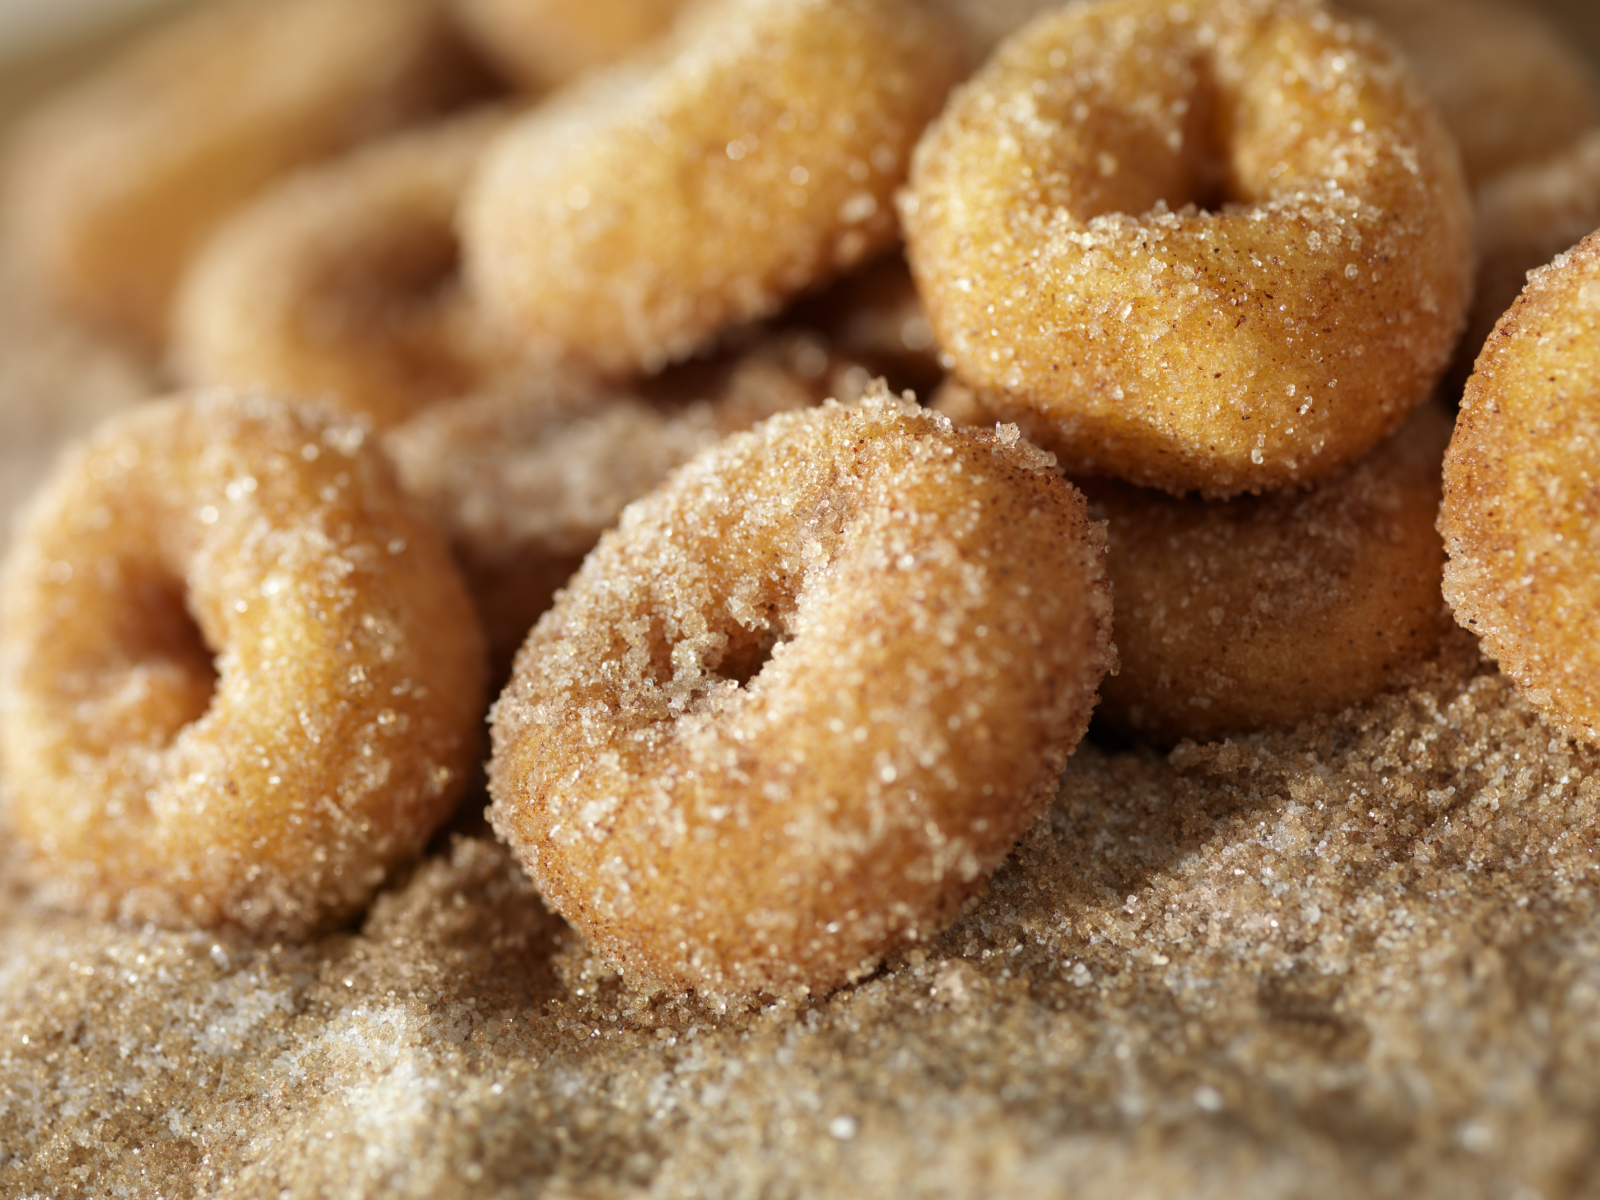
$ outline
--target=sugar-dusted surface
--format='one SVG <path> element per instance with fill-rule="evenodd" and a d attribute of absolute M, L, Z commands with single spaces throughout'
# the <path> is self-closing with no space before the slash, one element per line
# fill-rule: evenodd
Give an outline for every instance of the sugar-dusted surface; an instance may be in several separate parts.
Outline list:
<path fill-rule="evenodd" d="M 1600 936 L 1594 877 L 1600 758 L 1555 736 L 1497 674 L 1444 682 L 1287 733 L 1152 758 L 1079 748 L 1051 811 L 951 931 L 866 981 L 824 999 L 727 1012 L 632 994 L 535 902 L 508 853 L 480 840 L 461 842 L 381 897 L 361 932 L 279 950 L 216 937 L 123 929 L 42 912 L 11 890 L 0 901 L 0 1191 L 65 1199 L 123 1189 L 129 1197 L 296 1195 L 469 1197 L 895 1194 L 1016 1197 L 1579 1197 L 1600 1185 Z"/>
<path fill-rule="evenodd" d="M 171 297 L 183 264 L 223 217 L 272 179 L 304 164 L 344 150 L 361 140 L 436 111 L 483 86 L 477 71 L 428 0 L 226 0 L 163 26 L 127 49 L 90 81 L 53 99 L 23 124 L 6 170 L 7 239 L 20 247 L 39 285 L 69 310 L 155 355 L 162 345 Z"/>
<path fill-rule="evenodd" d="M 1159 0 L 1118 0 L 1045 15 L 1012 37 L 953 100 L 919 145 L 901 208 L 912 266 L 939 341 L 961 377 L 1001 419 L 1019 422 L 1072 471 L 1113 475 L 1146 485 L 1223 497 L 1322 477 L 1357 456 L 1394 428 L 1435 383 L 1458 334 L 1471 286 L 1471 214 L 1454 144 L 1404 65 L 1368 26 L 1294 0 L 1210 0 L 1178 7 Z"/>
<path fill-rule="evenodd" d="M 107 917 L 298 936 L 361 911 L 389 871 L 414 857 L 454 808 L 478 753 L 484 665 L 481 633 L 442 536 L 411 507 L 364 428 L 260 396 L 218 391 L 143 406 L 104 426 L 61 466 L 28 509 L 0 572 L 0 752 L 12 828 L 33 854 L 39 880 L 58 901 Z"/>
<path fill-rule="evenodd" d="M 782 335 L 718 360 L 686 364 L 630 386 L 607 385 L 590 377 L 535 371 L 506 390 L 425 411 L 393 431 L 384 441 L 407 490 L 422 500 L 449 537 L 483 619 L 497 678 L 503 678 L 527 633 L 605 530 L 614 525 L 626 505 L 646 494 L 670 472 L 730 433 L 748 428 L 768 416 L 862 390 L 853 370 L 811 335 Z"/>
<path fill-rule="evenodd" d="M 286 394 L 316 397 L 386 428 L 428 405 L 476 390 L 512 355 L 486 334 L 461 286 L 454 219 L 461 193 L 486 144 L 505 124 L 510 112 L 492 108 L 377 140 L 332 163 L 302 171 L 255 200 L 222 226 L 185 273 L 175 305 L 171 355 L 177 376 L 191 385 L 255 386 Z"/>
<path fill-rule="evenodd" d="M 584 81 L 529 116 L 493 148 L 462 212 L 469 282 L 490 310 L 523 337 L 548 342 L 606 370 L 622 373 L 683 358 L 729 324 L 771 314 L 798 291 L 824 282 L 894 242 L 897 230 L 890 197 L 905 176 L 912 146 L 961 69 L 959 36 L 918 0 L 721 0 L 698 7 L 655 52 Z"/>
<path fill-rule="evenodd" d="M 1013 428 L 970 431 L 878 391 L 860 405 L 781 414 L 703 454 L 626 512 L 532 632 L 494 712 L 490 775 L 495 829 L 516 848 L 541 894 L 636 982 L 712 995 L 825 990 L 870 971 L 887 951 L 937 935 L 1033 820 L 1086 726 L 1098 682 L 1113 661 L 1102 527 L 1089 521 L 1083 500 Z"/>
<path fill-rule="evenodd" d="M 1577 737 L 1600 743 L 1600 494 L 1600 235 L 1593 234 L 1530 277 L 1526 289 L 1493 330 L 1467 386 L 1446 461 L 1440 526 L 1449 556 L 1443 591 L 1461 623 L 1483 637 L 1484 647 L 1554 725 Z"/>
<path fill-rule="evenodd" d="M 1122 669 L 1103 685 L 1099 716 L 1123 730 L 1168 744 L 1184 736 L 1204 741 L 1265 727 L 1291 725 L 1394 687 L 1404 674 L 1435 656 L 1451 620 L 1439 592 L 1445 554 L 1435 523 L 1440 501 L 1440 472 L 1452 422 L 1439 404 L 1419 406 L 1403 428 L 1355 465 L 1306 491 L 1211 502 L 1174 497 L 1109 481 L 1084 482 L 1095 515 L 1109 520 L 1109 569 L 1116 598 L 1114 633 Z"/>

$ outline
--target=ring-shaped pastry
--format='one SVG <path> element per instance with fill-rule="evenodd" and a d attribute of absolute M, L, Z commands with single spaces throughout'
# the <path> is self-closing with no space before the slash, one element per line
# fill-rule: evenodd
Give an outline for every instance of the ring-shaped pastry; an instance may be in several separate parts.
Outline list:
<path fill-rule="evenodd" d="M 1522 294 L 1496 325 L 1467 383 L 1444 470 L 1444 499 L 1438 523 L 1449 555 L 1443 590 L 1460 623 L 1480 636 L 1484 649 L 1550 723 L 1569 736 L 1600 744 L 1600 499 L 1600 234 L 1593 234 L 1531 276 Z"/>
<path fill-rule="evenodd" d="M 1086 724 L 1100 678 L 1113 661 L 1102 527 L 1089 520 L 1083 500 L 1015 430 L 977 432 L 878 393 L 857 408 L 832 405 L 777 416 L 702 455 L 622 517 L 531 634 L 493 714 L 492 816 L 549 903 L 638 984 L 720 995 L 830 988 L 860 975 L 894 946 L 936 935 L 1041 812 Z"/>
<path fill-rule="evenodd" d="M 104 426 L 42 492 L 12 546 L 0 582 L 0 742 L 13 827 L 31 849 L 46 891 L 76 908 L 175 926 L 233 926 L 264 935 L 297 937 L 359 912 L 392 869 L 417 854 L 454 806 L 478 754 L 484 663 L 476 616 L 441 536 L 408 501 L 362 427 L 262 398 L 215 392 L 145 407 Z"/>
<path fill-rule="evenodd" d="M 473 393 L 513 362 L 515 351 L 490 335 L 461 284 L 454 219 L 461 193 L 484 148 L 510 114 L 490 110 L 394 135 L 282 182 L 233 217 L 217 232 L 187 272 L 175 306 L 172 357 L 177 375 L 189 386 L 242 386 L 317 398 L 387 429 L 436 402 Z"/>
<path fill-rule="evenodd" d="M 527 114 L 492 146 L 463 206 L 461 225 L 469 284 L 487 312 L 522 341 L 620 377 L 692 355 L 731 325 L 771 315 L 796 293 L 823 283 L 893 243 L 897 233 L 891 195 L 904 180 L 912 147 L 958 75 L 963 56 L 956 31 L 919 0 L 717 0 L 693 7 L 660 47 L 614 69 L 590 76 Z"/>
<path fill-rule="evenodd" d="M 902 209 L 911 263 L 940 344 L 960 377 L 1000 419 L 1017 421 L 1072 474 L 1105 474 L 1170 491 L 1222 497 L 1317 479 L 1360 455 L 1396 427 L 1435 385 L 1458 335 L 1471 287 L 1471 212 L 1454 143 L 1398 56 L 1367 27 L 1301 0 L 1105 0 L 1046 15 L 1019 32 L 959 91 L 919 145 Z"/>

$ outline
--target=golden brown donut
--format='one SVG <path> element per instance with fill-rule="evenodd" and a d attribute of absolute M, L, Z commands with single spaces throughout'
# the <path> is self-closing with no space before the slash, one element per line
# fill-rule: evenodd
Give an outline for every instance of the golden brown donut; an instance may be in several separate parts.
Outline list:
<path fill-rule="evenodd" d="M 461 286 L 454 218 L 462 188 L 486 145 L 509 116 L 497 109 L 391 136 L 275 186 L 228 221 L 194 260 L 176 300 L 172 357 L 177 375 L 187 384 L 253 385 L 281 393 L 314 396 L 387 428 L 438 400 L 473 392 L 509 363 L 513 351 L 489 335 Z"/>
<path fill-rule="evenodd" d="M 44 290 L 61 306 L 152 354 L 163 345 L 171 296 L 187 259 L 223 218 L 277 175 L 438 111 L 485 86 L 432 0 L 226 0 L 195 8 L 131 47 L 106 70 L 47 105 L 22 128 L 7 167 L 6 239 Z"/>
<path fill-rule="evenodd" d="M 1220 502 L 1178 498 L 1112 481 L 1085 481 L 1093 515 L 1108 520 L 1108 570 L 1117 599 L 1115 633 L 1121 668 L 1102 685 L 1099 718 L 1123 734 L 1170 743 L 1185 736 L 1204 741 L 1271 726 L 1288 726 L 1317 713 L 1337 711 L 1394 686 L 1404 673 L 1433 657 L 1451 620 L 1439 592 L 1445 552 L 1434 526 L 1440 498 L 1440 467 L 1451 424 L 1439 403 L 1421 405 L 1402 429 L 1350 468 L 1310 489 Z"/>
<path fill-rule="evenodd" d="M 1082 500 L 1015 431 L 976 432 L 879 393 L 865 405 L 787 412 L 719 444 L 626 513 L 532 633 L 493 715 L 492 821 L 519 854 L 545 899 L 637 985 L 718 995 L 829 989 L 863 973 L 894 946 L 936 935 L 1039 814 L 1086 723 L 1097 683 L 1113 658 L 1101 527 L 1089 520 Z"/>
<path fill-rule="evenodd" d="M 478 754 L 484 666 L 481 633 L 444 541 L 400 493 L 386 462 L 360 426 L 268 399 L 218 391 L 147 406 L 107 424 L 64 465 L 30 511 L 6 559 L 0 589 L 0 742 L 13 828 L 32 851 L 47 891 L 66 903 L 136 922 L 237 927 L 266 936 L 298 936 L 358 913 L 393 868 L 416 854 L 454 806 Z"/>
<path fill-rule="evenodd" d="M 1555 154 L 1600 122 L 1600 87 L 1591 66 L 1533 6 L 1508 0 L 1339 0 L 1340 6 L 1377 22 L 1400 46 L 1458 142 L 1468 182 L 1477 187 L 1510 168 Z"/>
<path fill-rule="evenodd" d="M 524 89 L 542 92 L 586 72 L 622 58 L 667 32 L 684 0 L 451 0 L 451 9 L 475 47 Z"/>
<path fill-rule="evenodd" d="M 896 230 L 891 201 L 919 132 L 939 107 L 958 69 L 958 36 L 918 0 L 720 0 L 694 8 L 656 53 L 590 78 L 530 113 L 492 147 L 463 208 L 462 227 L 469 282 L 485 307 L 517 335 L 610 373 L 624 375 L 684 358 L 729 325 L 771 314 L 790 296 L 840 273 L 893 242 Z"/>
<path fill-rule="evenodd" d="M 1592 234 L 1549 266 L 1533 273 L 1520 298 L 1496 325 L 1468 382 L 1444 468 L 1444 498 L 1439 524 L 1449 553 L 1443 589 L 1460 623 L 1480 636 L 1484 650 L 1553 727 L 1574 738 L 1600 744 L 1600 463 L 1600 234 Z"/>
<path fill-rule="evenodd" d="M 429 409 L 395 429 L 384 439 L 406 491 L 421 499 L 448 536 L 483 621 L 495 677 L 506 678 L 516 649 L 604 531 L 614 525 L 625 506 L 651 490 L 676 468 L 730 433 L 748 428 L 774 413 L 860 393 L 864 385 L 813 339 L 790 337 L 722 361 L 681 365 L 656 377 L 624 386 L 551 374 L 528 379 L 520 387 Z"/>
<path fill-rule="evenodd" d="M 1069 473 L 1114 475 L 1139 484 L 1220 497 L 1314 480 L 1353 460 L 1398 425 L 1435 384 L 1458 335 L 1471 284 L 1470 208 L 1452 140 L 1400 61 L 1370 29 L 1298 0 L 1106 0 L 1044 16 L 1018 33 L 958 92 L 919 146 L 902 208 L 911 263 L 939 343 L 988 407 L 1058 454 Z"/>

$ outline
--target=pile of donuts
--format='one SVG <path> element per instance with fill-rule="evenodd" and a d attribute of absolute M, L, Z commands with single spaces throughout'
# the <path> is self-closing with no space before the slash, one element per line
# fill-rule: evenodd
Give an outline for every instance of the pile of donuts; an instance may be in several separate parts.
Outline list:
<path fill-rule="evenodd" d="M 691 0 L 219 0 L 187 12 L 23 125 L 9 152 L 4 237 L 19 285 L 143 359 L 176 393 L 114 420 L 69 454 L 19 524 L 0 578 L 0 780 L 41 896 L 110 919 L 303 938 L 355 918 L 475 792 L 485 751 L 491 820 L 550 904 L 635 985 L 727 997 L 829 990 L 943 930 L 1044 809 L 1089 723 L 1113 743 L 1215 739 L 1332 712 L 1399 683 L 1437 653 L 1455 612 L 1558 731 L 1600 741 L 1600 356 L 1600 243 L 1561 253 L 1600 221 L 1600 89 L 1552 33 L 1508 0 L 1360 0 L 1358 15 L 1311 0 Z"/>

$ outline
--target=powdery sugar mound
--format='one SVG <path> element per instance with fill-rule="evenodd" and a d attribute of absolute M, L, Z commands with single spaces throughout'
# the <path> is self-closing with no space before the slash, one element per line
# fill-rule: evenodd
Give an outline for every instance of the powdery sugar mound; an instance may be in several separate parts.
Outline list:
<path fill-rule="evenodd" d="M 1051 812 L 946 936 L 828 999 L 730 1011 L 629 993 L 537 902 L 502 848 L 464 835 L 379 900 L 361 930 L 293 949 L 95 924 L 41 913 L 13 890 L 0 904 L 0 1192 L 20 1196 L 585 1196 L 875 1194 L 1041 1196 L 1565 1197 L 1600 1185 L 1595 1148 L 1600 1107 L 1600 923 L 1593 881 L 1600 754 L 1555 737 L 1496 674 L 1440 670 L 1430 685 L 1288 733 L 1202 747 L 1186 742 L 1166 758 L 1079 748 Z"/>

